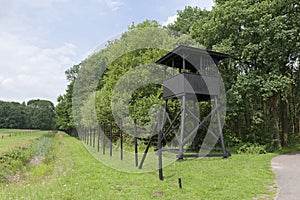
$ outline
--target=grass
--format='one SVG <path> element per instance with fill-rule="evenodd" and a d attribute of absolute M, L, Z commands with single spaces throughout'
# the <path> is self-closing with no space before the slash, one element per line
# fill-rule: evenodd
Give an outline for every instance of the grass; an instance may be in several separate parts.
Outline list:
<path fill-rule="evenodd" d="M 3 152 L 4 152 L 17 146 L 25 146 L 29 142 L 42 136 L 45 132 L 46 131 L 31 131 L 12 129 L 0 129 L 0 153 Z M 4 136 L 2 139 L 2 135 Z"/>
<path fill-rule="evenodd" d="M 270 161 L 274 154 L 252 155 L 233 155 L 230 159 L 213 158 L 209 158 L 193 160 L 187 160 L 183 162 L 175 162 L 164 169 L 165 181 L 159 181 L 157 171 L 141 174 L 120 172 L 106 166 L 93 157 L 85 147 L 82 142 L 63 133 L 61 136 L 54 139 L 55 151 L 55 160 L 47 165 L 44 164 L 27 169 L 23 181 L 13 183 L 0 185 L 0 199 L 140 199 L 138 200 L 148 199 L 250 199 L 262 197 L 264 199 L 272 199 L 275 195 L 275 191 L 270 189 L 274 184 L 275 177 L 270 168 Z M 178 189 L 178 177 L 182 178 L 183 189 Z"/>
<path fill-rule="evenodd" d="M 42 137 L 33 147 L 33 154 L 37 156 L 46 156 L 51 148 L 52 146 L 53 139 L 50 137 Z"/>
<path fill-rule="evenodd" d="M 276 153 L 280 154 L 286 154 L 292 152 L 300 151 L 300 143 L 298 143 L 296 144 L 290 145 L 289 147 L 285 147 L 281 149 Z"/>
<path fill-rule="evenodd" d="M 51 146 L 51 138 L 46 136 L 50 135 L 49 133 L 44 131 L 34 132 L 30 131 L 30 133 L 26 131 L 20 130 L 1 130 L 3 134 L 3 132 L 11 135 L 1 140 L 0 159 L 0 182 L 9 183 L 18 179 L 19 179 L 19 173 L 30 160 L 34 157 L 44 158 Z M 35 159 L 35 162 L 39 161 Z"/>

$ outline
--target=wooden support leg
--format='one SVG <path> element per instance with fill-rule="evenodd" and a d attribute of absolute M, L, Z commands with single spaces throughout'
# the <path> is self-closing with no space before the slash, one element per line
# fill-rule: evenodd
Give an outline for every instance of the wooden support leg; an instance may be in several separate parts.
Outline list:
<path fill-rule="evenodd" d="M 223 157 L 226 158 L 228 157 L 228 155 L 225 147 L 223 134 L 222 130 L 222 126 L 221 122 L 219 109 L 218 104 L 218 99 L 216 95 L 214 98 L 215 107 L 217 108 L 216 112 L 218 124 L 218 128 L 220 137 L 220 140 L 222 148 Z"/>
<path fill-rule="evenodd" d="M 184 140 L 185 124 L 185 116 L 186 106 L 185 108 L 186 104 L 186 96 L 183 96 L 182 99 L 182 105 L 181 120 L 180 135 L 179 139 L 180 137 L 179 146 L 179 152 L 178 159 L 182 160 L 183 159 L 184 149 Z"/>
<path fill-rule="evenodd" d="M 158 157 L 158 161 L 159 167 L 158 165 L 159 171 L 159 180 L 163 181 L 164 180 L 163 173 L 162 155 L 162 140 L 164 132 L 164 128 L 166 119 L 166 115 L 167 105 L 168 101 L 166 99 L 163 112 L 162 123 L 160 123 L 160 116 L 158 119 L 158 141 L 157 145 Z"/>
<path fill-rule="evenodd" d="M 162 162 L 162 131 L 160 130 L 158 134 L 158 159 L 159 164 L 158 169 L 159 167 L 158 171 L 159 169 L 159 180 L 163 181 L 164 179 L 163 175 Z"/>

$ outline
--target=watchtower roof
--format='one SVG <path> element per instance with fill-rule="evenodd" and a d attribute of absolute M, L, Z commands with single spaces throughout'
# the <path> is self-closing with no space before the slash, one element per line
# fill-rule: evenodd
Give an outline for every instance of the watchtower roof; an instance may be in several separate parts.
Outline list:
<path fill-rule="evenodd" d="M 229 57 L 229 55 L 227 54 L 211 51 L 206 50 L 198 48 L 188 46 L 180 45 L 155 62 L 158 64 L 161 64 L 166 66 L 178 68 L 182 69 L 184 68 L 193 71 L 197 70 L 202 67 L 200 63 L 201 59 L 204 57 L 210 57 L 211 60 L 217 65 L 220 60 L 224 59 Z"/>

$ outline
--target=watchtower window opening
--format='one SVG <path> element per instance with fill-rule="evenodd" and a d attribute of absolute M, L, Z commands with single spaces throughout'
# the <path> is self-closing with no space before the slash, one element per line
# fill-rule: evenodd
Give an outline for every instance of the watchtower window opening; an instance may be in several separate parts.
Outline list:
<path fill-rule="evenodd" d="M 219 76 L 217 66 L 218 62 L 223 59 L 228 57 L 228 55 L 216 52 L 185 46 L 179 46 L 172 51 L 168 53 L 157 61 L 155 62 L 165 66 L 165 75 L 164 73 L 165 80 L 163 84 L 164 88 L 163 95 L 164 99 L 180 98 L 185 95 L 191 94 L 195 94 L 199 100 L 210 99 L 210 96 L 219 96 L 220 91 L 219 86 Z"/>
<path fill-rule="evenodd" d="M 205 50 L 197 48 L 180 45 L 172 51 L 168 53 L 157 61 L 155 63 L 163 65 L 168 68 L 166 68 L 165 79 L 169 78 L 178 74 L 179 73 L 190 73 L 199 74 L 203 76 L 213 76 L 217 77 L 218 75 L 217 65 L 219 61 L 229 56 L 226 54 L 210 51 Z"/>

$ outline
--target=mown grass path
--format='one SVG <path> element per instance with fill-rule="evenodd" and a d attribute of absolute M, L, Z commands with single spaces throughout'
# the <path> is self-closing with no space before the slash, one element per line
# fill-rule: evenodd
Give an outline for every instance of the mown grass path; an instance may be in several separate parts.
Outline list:
<path fill-rule="evenodd" d="M 239 199 L 237 200 L 258 198 L 265 199 L 271 199 L 275 196 L 275 191 L 270 189 L 274 184 L 274 175 L 270 169 L 270 161 L 273 155 L 269 154 L 261 155 L 234 155 L 228 159 L 214 158 L 194 160 L 187 160 L 183 162 L 176 162 L 164 169 L 165 177 L 165 181 L 159 181 L 157 172 L 141 174 L 131 174 L 117 171 L 107 167 L 92 157 L 85 148 L 81 141 L 63 134 L 59 137 L 56 137 L 57 143 L 57 155 L 55 163 L 53 167 L 52 173 L 43 178 L 32 179 L 0 186 L 0 199 L 139 199 L 137 200 L 147 199 Z M 177 179 L 181 176 L 183 183 L 183 189 L 178 189 Z"/>

